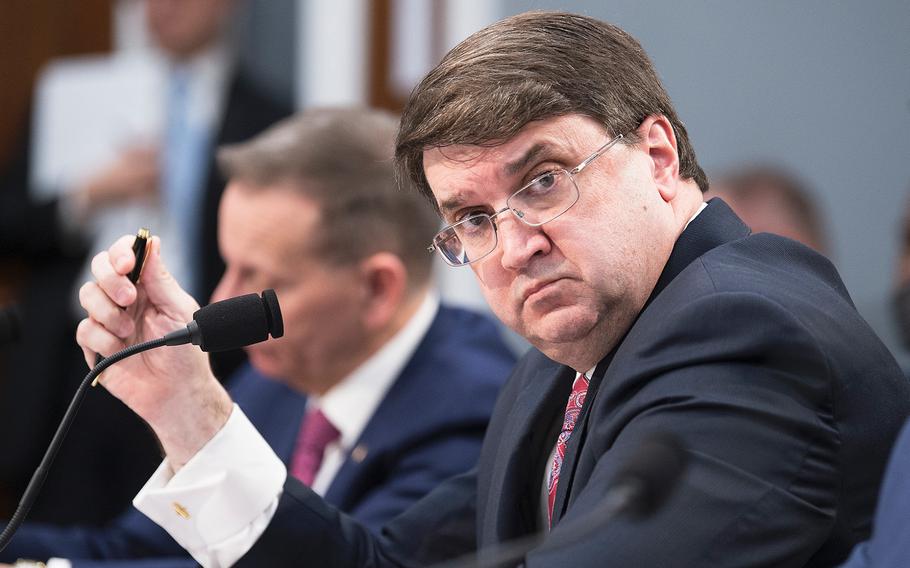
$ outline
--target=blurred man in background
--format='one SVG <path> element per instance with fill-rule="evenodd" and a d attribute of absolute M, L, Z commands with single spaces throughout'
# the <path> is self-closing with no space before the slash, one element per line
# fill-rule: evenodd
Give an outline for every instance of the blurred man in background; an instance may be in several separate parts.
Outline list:
<path fill-rule="evenodd" d="M 856 547 L 849 560 L 842 568 L 883 568 L 901 566 L 910 566 L 910 491 L 910 423 L 908 421 L 894 446 L 879 497 L 872 538 Z M 910 349 L 910 198 L 905 203 L 899 230 L 899 254 L 896 265 L 892 300 L 894 316 L 904 349 Z"/>
<path fill-rule="evenodd" d="M 213 300 L 274 288 L 282 306 L 285 337 L 246 348 L 251 360 L 228 381 L 232 396 L 296 477 L 375 532 L 444 479 L 473 467 L 499 389 L 515 361 L 489 318 L 440 304 L 431 282 L 432 259 L 423 245 L 437 230 L 438 220 L 430 205 L 414 192 L 400 191 L 394 180 L 391 155 L 398 121 L 378 110 L 312 110 L 278 125 L 252 141 L 222 150 L 220 163 L 230 180 L 220 207 L 219 244 L 228 265 Z M 23 527 L 2 555 L 3 559 L 65 557 L 76 567 L 180 566 L 196 564 L 164 531 L 136 510 L 131 510 L 101 529 L 67 529 L 30 525 Z"/>
<path fill-rule="evenodd" d="M 780 167 L 769 165 L 752 165 L 733 169 L 712 180 L 711 189 L 707 197 L 718 196 L 723 198 L 743 221 L 756 233 L 766 232 L 788 237 L 804 244 L 825 255 L 829 254 L 829 243 L 822 216 L 809 188 L 793 174 Z"/>
<path fill-rule="evenodd" d="M 86 273 L 90 243 L 149 225 L 156 234 L 167 234 L 176 270 L 192 282 L 187 289 L 205 304 L 224 269 L 216 244 L 216 214 L 224 181 L 215 167 L 214 152 L 216 145 L 244 141 L 290 112 L 263 94 L 237 67 L 226 33 L 235 6 L 232 0 L 145 0 L 145 18 L 155 52 L 122 60 L 115 57 L 94 59 L 88 67 L 115 75 L 126 65 L 128 79 L 151 85 L 150 104 L 160 106 L 161 123 L 131 139 L 118 140 L 122 151 L 63 188 L 30 187 L 29 174 L 35 156 L 25 152 L 3 179 L 0 232 L 6 254 L 23 254 L 31 268 L 22 299 L 23 335 L 20 345 L 10 355 L 0 398 L 0 428 L 18 435 L 5 437 L 0 452 L 0 482 L 13 504 L 38 463 L 77 384 L 85 374 L 83 360 L 70 337 L 82 310 L 75 310 L 78 273 Z M 104 522 L 119 512 L 157 461 L 158 449 L 147 428 L 104 393 L 88 398 L 31 514 L 32 518 L 55 522 Z M 219 357 L 223 374 L 236 364 L 236 357 Z M 93 102 L 72 98 L 72 112 L 80 112 L 79 105 Z M 82 137 L 71 134 L 76 146 Z"/>

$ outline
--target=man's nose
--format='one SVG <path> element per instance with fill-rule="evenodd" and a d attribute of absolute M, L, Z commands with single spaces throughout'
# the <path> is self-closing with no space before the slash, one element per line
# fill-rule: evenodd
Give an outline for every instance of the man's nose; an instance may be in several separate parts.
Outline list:
<path fill-rule="evenodd" d="M 239 295 L 238 291 L 238 278 L 229 270 L 227 270 L 219 281 L 210 299 L 210 303 L 212 303 Z"/>
<path fill-rule="evenodd" d="M 503 267 L 510 270 L 517 270 L 525 267 L 531 258 L 539 254 L 543 255 L 550 251 L 551 244 L 549 239 L 541 227 L 532 227 L 519 220 L 513 215 L 500 217 L 497 224 L 499 244 L 501 248 L 501 262 Z"/>

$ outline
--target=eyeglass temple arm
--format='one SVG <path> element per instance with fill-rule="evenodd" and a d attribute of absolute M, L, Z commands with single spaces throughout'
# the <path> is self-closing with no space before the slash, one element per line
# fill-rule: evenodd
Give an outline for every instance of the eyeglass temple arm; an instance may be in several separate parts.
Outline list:
<path fill-rule="evenodd" d="M 570 174 L 574 175 L 582 171 L 586 166 L 604 153 L 612 146 L 624 138 L 624 134 L 619 134 L 607 142 L 581 163 L 570 171 Z"/>

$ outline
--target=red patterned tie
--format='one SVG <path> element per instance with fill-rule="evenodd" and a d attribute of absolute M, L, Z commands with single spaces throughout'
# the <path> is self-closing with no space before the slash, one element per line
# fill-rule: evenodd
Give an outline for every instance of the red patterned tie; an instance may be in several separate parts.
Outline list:
<path fill-rule="evenodd" d="M 321 465 L 326 447 L 340 436 L 339 432 L 329 421 L 321 411 L 317 409 L 306 413 L 299 432 L 291 464 L 291 474 L 305 484 L 311 486 Z"/>
<path fill-rule="evenodd" d="M 567 443 L 571 435 L 578 417 L 583 406 L 589 383 L 589 378 L 580 372 L 573 383 L 572 390 L 567 403 L 563 425 L 557 441 L 556 452 L 548 479 L 548 521 L 551 525 L 560 472 L 566 450 Z"/>

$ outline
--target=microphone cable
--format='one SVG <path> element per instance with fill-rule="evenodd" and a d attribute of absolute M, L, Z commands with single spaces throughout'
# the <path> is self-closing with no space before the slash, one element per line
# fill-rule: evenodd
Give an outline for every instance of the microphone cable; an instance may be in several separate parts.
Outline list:
<path fill-rule="evenodd" d="M 97 363 L 89 372 L 77 389 L 41 461 L 29 482 L 14 513 L 0 535 L 0 552 L 5 548 L 29 512 L 47 476 L 51 466 L 84 398 L 87 388 L 108 367 L 128 357 L 162 346 L 173 346 L 192 343 L 207 352 L 228 350 L 264 341 L 270 337 L 279 338 L 284 333 L 283 321 L 277 297 L 273 289 L 266 289 L 261 295 L 249 294 L 219 301 L 199 309 L 193 315 L 193 320 L 183 328 L 173 331 L 162 337 L 127 347 L 103 359 L 99 354 Z"/>
<path fill-rule="evenodd" d="M 167 341 L 165 336 L 131 346 L 100 360 L 89 372 L 78 387 L 41 461 L 30 480 L 13 515 L 0 535 L 0 552 L 5 548 L 26 517 L 39 493 L 48 474 L 51 466 L 64 440 L 80 406 L 88 388 L 98 375 L 112 365 L 126 358 L 136 354 L 166 345 Z"/>

